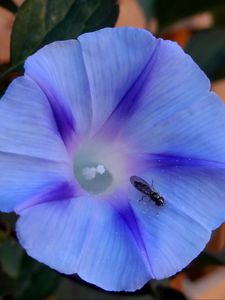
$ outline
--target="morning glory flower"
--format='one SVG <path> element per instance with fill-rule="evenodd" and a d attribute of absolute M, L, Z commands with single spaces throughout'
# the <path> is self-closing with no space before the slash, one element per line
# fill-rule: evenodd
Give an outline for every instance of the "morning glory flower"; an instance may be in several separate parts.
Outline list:
<path fill-rule="evenodd" d="M 25 63 L 25 74 L 12 82 L 0 102 L 0 162 L 1 168 L 0 191 L 0 209 L 4 212 L 15 211 L 19 216 L 16 230 L 20 242 L 30 256 L 65 274 L 77 274 L 85 280 L 107 290 L 120 291 L 132 291 L 142 287 L 146 282 L 154 278 L 159 279 L 171 276 L 186 266 L 202 251 L 209 239 L 212 231 L 225 220 L 225 108 L 221 101 L 210 89 L 209 80 L 192 60 L 176 43 L 155 38 L 145 30 L 128 28 L 106 29 L 81 35 L 77 40 L 58 41 L 44 47 L 28 58 Z M 133 175 L 147 183 L 146 187 L 163 197 L 164 205 L 158 205 L 150 195 L 137 188 L 130 180 Z"/>

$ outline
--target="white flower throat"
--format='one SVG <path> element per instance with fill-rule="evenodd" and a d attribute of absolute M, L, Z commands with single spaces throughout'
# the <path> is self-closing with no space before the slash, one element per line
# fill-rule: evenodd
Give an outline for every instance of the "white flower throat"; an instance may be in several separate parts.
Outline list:
<path fill-rule="evenodd" d="M 115 186 L 119 184 L 125 175 L 125 161 L 124 156 L 119 150 L 118 145 L 109 145 L 109 143 L 98 142 L 94 141 L 89 141 L 82 144 L 76 152 L 74 162 L 74 173 L 77 180 L 81 187 L 88 192 L 95 195 L 105 193 L 112 191 Z"/>

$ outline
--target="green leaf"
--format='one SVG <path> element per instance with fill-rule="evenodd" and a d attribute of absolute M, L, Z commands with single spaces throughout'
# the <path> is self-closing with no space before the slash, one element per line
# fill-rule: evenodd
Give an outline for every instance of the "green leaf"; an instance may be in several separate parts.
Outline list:
<path fill-rule="evenodd" d="M 63 278 L 60 285 L 58 290 L 55 292 L 55 296 L 56 300 L 92 300 L 148 300 L 157 300 L 148 294 L 140 294 L 139 291 L 132 293 L 119 293 L 107 292 L 101 289 L 94 286 L 92 286 L 81 281 L 74 279 L 73 280 L 71 276 L 71 279 L 67 278 Z"/>
<path fill-rule="evenodd" d="M 41 267 L 36 271 L 32 273 L 31 277 L 27 280 L 25 288 L 19 293 L 18 292 L 17 299 L 20 300 L 40 300 L 45 299 L 53 293 L 60 283 L 61 277 L 58 273 L 52 270 L 45 266 L 41 265 L 40 264 Z"/>
<path fill-rule="evenodd" d="M 22 63 L 26 57 L 30 55 L 39 48 L 46 44 L 57 40 L 61 40 L 75 38 L 82 33 L 99 29 L 106 26 L 113 26 L 115 23 L 118 16 L 118 5 L 116 0 L 50 0 L 26 0 L 19 10 L 13 28 L 11 42 L 11 60 L 13 65 Z"/>
<path fill-rule="evenodd" d="M 4 213 L 0 213 L 0 243 L 5 241 L 7 237 L 11 236 L 15 237 L 15 231 L 14 233 L 15 223 L 17 218 L 15 214 L 13 213 L 8 214 Z"/>
<path fill-rule="evenodd" d="M 11 294 L 16 292 L 20 286 L 18 282 L 18 281 L 15 280 L 9 277 L 9 276 L 2 272 L 0 272 L 0 296 L 4 296 L 8 294 Z"/>
<path fill-rule="evenodd" d="M 181 0 L 157 0 L 155 5 L 156 15 L 158 19 L 160 27 L 161 28 L 171 25 L 172 23 L 176 21 L 204 11 L 215 9 L 217 7 L 221 5 L 224 5 L 224 0 Z"/>
<path fill-rule="evenodd" d="M 195 61 L 207 75 L 211 80 L 219 79 L 225 77 L 225 35 L 225 29 L 212 29 L 208 30 L 200 31 L 192 35 L 192 36 L 186 47 L 185 51 L 192 56 Z"/>
<path fill-rule="evenodd" d="M 4 213 L 0 212 L 0 222 L 6 223 L 5 224 L 5 226 L 10 228 L 11 229 L 15 228 L 15 225 L 18 218 L 16 214 L 14 213 Z"/>
<path fill-rule="evenodd" d="M 0 0 L 0 6 L 1 6 L 8 10 L 14 14 L 16 13 L 18 8 L 17 7 L 13 1 L 11 0 Z"/>
<path fill-rule="evenodd" d="M 158 287 L 157 292 L 158 292 L 158 296 L 157 299 L 160 300 L 172 300 L 170 299 L 177 300 L 187 300 L 186 296 L 180 292 L 174 289 L 167 287 Z"/>
<path fill-rule="evenodd" d="M 22 248 L 18 245 L 16 241 L 11 238 L 7 239 L 4 243 L 0 244 L 0 263 L 3 271 L 9 276 L 13 278 L 17 278 L 19 274 L 20 266 L 23 254 L 23 252 Z"/>
<path fill-rule="evenodd" d="M 8 235 L 8 233 L 4 230 L 0 229 L 0 246 L 1 244 L 1 243 L 5 241 L 7 239 Z"/>
<path fill-rule="evenodd" d="M 150 19 L 155 16 L 155 2 L 158 0 L 138 0 L 139 3 L 143 11 L 147 18 L 148 19 Z"/>
<path fill-rule="evenodd" d="M 225 4 L 214 8 L 212 12 L 213 13 L 214 25 L 216 27 L 224 27 L 225 25 Z"/>
<path fill-rule="evenodd" d="M 211 265 L 214 265 L 225 266 L 225 259 L 224 257 L 219 255 L 215 255 L 211 253 L 206 252 L 202 252 L 194 261 L 191 266 L 195 267 L 195 266 L 199 268 Z"/>

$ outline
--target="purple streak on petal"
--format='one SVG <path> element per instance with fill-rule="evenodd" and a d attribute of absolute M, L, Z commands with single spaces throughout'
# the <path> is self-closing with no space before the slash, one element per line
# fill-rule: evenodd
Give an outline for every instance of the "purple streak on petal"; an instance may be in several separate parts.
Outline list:
<path fill-rule="evenodd" d="M 96 135 L 104 136 L 112 138 L 116 136 L 119 132 L 118 127 L 114 125 L 121 121 L 125 122 L 134 114 L 136 109 L 139 104 L 140 99 L 139 95 L 142 89 L 145 85 L 150 79 L 150 75 L 153 67 L 156 61 L 157 55 L 158 50 L 160 46 L 160 40 L 157 40 L 154 46 L 155 47 L 152 53 L 143 70 L 137 78 L 132 84 L 126 93 L 117 105 L 105 122 L 100 131 Z"/>
<path fill-rule="evenodd" d="M 176 155 L 162 154 L 157 154 L 143 153 L 141 154 L 131 155 L 130 159 L 132 159 L 138 162 L 137 165 L 139 165 L 141 170 L 152 168 L 165 168 L 182 166 L 183 167 L 201 167 L 225 169 L 225 163 L 223 162 L 215 161 L 211 160 L 201 159 L 190 157 L 184 157 Z"/>
<path fill-rule="evenodd" d="M 60 201 L 72 198 L 73 197 L 77 196 L 77 190 L 78 190 L 75 184 L 75 182 L 63 182 L 65 183 L 56 184 L 56 186 L 51 189 L 49 189 L 25 201 L 19 205 L 15 208 L 15 212 L 20 215 L 22 214 L 25 209 L 29 208 L 42 203 L 54 201 Z"/>
<path fill-rule="evenodd" d="M 196 167 L 180 166 L 172 165 L 168 168 L 150 168 L 144 172 L 137 174 L 148 182 L 153 181 L 155 187 L 166 200 L 165 208 L 169 203 L 176 211 L 177 209 L 190 217 L 210 230 L 214 229 L 220 225 L 224 221 L 225 209 L 224 192 L 225 172 L 225 168 L 215 168 L 202 166 Z"/>
<path fill-rule="evenodd" d="M 146 248 L 151 260 L 151 265 L 156 279 L 166 278 L 178 272 L 191 262 L 204 248 L 210 237 L 211 231 L 203 226 L 197 220 L 193 219 L 190 215 L 185 212 L 181 212 L 180 209 L 173 206 L 168 202 L 162 207 L 158 207 L 151 201 L 147 202 L 147 206 L 143 207 L 143 202 L 133 200 L 131 204 L 144 241 L 146 246 Z M 189 199 L 189 201 L 194 199 Z"/>
<path fill-rule="evenodd" d="M 115 193 L 114 192 L 114 196 L 115 197 L 106 199 L 106 201 L 110 202 L 112 206 L 123 220 L 131 232 L 133 237 L 136 242 L 140 252 L 142 258 L 146 266 L 151 277 L 153 278 L 155 277 L 153 272 L 152 269 L 149 257 L 149 254 L 148 254 L 143 240 L 141 234 L 136 218 L 136 217 L 130 205 L 129 201 L 127 197 L 127 193 L 121 190 L 120 190 Z"/>
<path fill-rule="evenodd" d="M 111 291 L 122 291 L 120 290 L 133 291 L 142 287 L 151 277 L 139 253 L 138 248 L 129 229 L 115 210 L 114 211 L 109 203 L 98 199 L 84 196 L 86 197 L 77 197 L 63 201 L 54 201 L 40 204 L 34 207 L 24 210 L 17 223 L 16 229 L 19 240 L 30 256 L 65 274 L 73 274 L 77 273 L 81 278 L 89 282 Z"/>
<path fill-rule="evenodd" d="M 1 122 L 0 131 L 0 150 L 5 153 L 11 153 L 18 154 L 36 158 L 45 159 L 57 162 L 63 161 L 68 162 L 69 159 L 67 150 L 61 138 L 50 106 L 48 100 L 43 92 L 35 82 L 26 76 L 20 76 L 11 83 L 0 102 L 0 118 Z"/>
<path fill-rule="evenodd" d="M 73 171 L 70 165 L 62 161 L 55 162 L 54 160 L 35 157 L 27 155 L 17 154 L 0 151 L 0 168 L 2 171 L 2 175 L 0 178 L 0 210 L 4 212 L 10 212 L 16 210 L 14 209 L 28 199 L 30 199 L 44 191 L 48 190 L 55 186 L 56 184 L 73 180 Z"/>
<path fill-rule="evenodd" d="M 68 151 L 71 155 L 73 154 L 73 150 L 75 146 L 75 126 L 74 122 L 75 122 L 71 111 L 64 106 L 60 104 L 64 102 L 63 101 L 59 101 L 53 91 L 50 91 L 47 85 L 43 84 L 44 83 L 41 84 L 34 79 L 32 77 L 29 73 L 29 75 L 25 74 L 24 76 L 27 77 L 32 80 L 37 84 L 38 84 L 41 89 L 45 94 L 48 100 L 52 110 L 55 120 L 57 127 L 62 139 L 68 150 Z"/>
<path fill-rule="evenodd" d="M 127 28 L 123 28 L 111 29 L 107 28 L 91 33 L 87 33 L 79 37 L 78 41 L 79 41 L 81 47 L 83 59 L 88 79 L 92 102 L 92 121 L 91 136 L 95 136 L 110 116 L 112 112 L 142 72 L 150 58 L 155 47 L 156 40 L 150 33 L 143 29 Z"/>

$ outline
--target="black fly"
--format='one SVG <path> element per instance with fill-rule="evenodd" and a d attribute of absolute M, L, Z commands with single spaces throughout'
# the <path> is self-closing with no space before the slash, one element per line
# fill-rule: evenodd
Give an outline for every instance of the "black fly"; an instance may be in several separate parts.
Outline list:
<path fill-rule="evenodd" d="M 158 206 L 163 206 L 165 201 L 165 200 L 154 188 L 152 184 L 152 186 L 146 182 L 146 181 L 141 178 L 137 176 L 131 176 L 130 179 L 131 184 L 139 191 L 144 194 L 143 199 L 145 196 L 147 197 L 153 201 Z"/>

